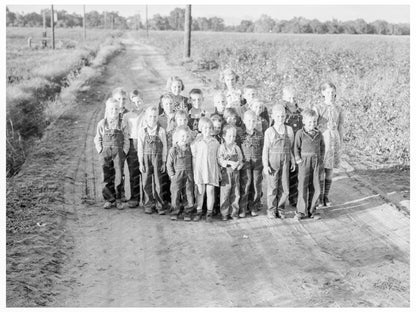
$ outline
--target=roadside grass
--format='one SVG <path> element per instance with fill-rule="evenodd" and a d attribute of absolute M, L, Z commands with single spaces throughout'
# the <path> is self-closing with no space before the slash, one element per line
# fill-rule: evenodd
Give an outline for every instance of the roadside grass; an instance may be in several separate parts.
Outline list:
<path fill-rule="evenodd" d="M 7 144 L 6 171 L 8 177 L 16 174 L 23 163 L 33 141 L 41 137 L 45 128 L 49 125 L 67 109 L 72 106 L 78 92 L 87 90 L 90 82 L 101 74 L 100 67 L 123 48 L 118 38 L 122 33 L 100 30 L 87 32 L 95 39 L 83 42 L 79 37 L 81 33 L 77 30 L 58 30 L 55 37 L 77 43 L 68 47 L 62 44 L 57 50 L 29 48 L 24 44 L 28 37 L 40 37 L 42 29 L 18 28 L 7 28 L 6 51 L 7 51 L 6 70 L 7 79 L 6 98 L 6 130 Z"/>

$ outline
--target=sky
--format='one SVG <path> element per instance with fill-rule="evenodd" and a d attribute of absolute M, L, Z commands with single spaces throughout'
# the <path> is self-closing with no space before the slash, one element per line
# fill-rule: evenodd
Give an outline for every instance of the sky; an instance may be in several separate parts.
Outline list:
<path fill-rule="evenodd" d="M 336 19 L 343 21 L 352 20 L 359 18 L 363 18 L 366 22 L 372 22 L 379 19 L 394 23 L 410 23 L 410 6 L 405 4 L 399 5 L 376 4 L 366 5 L 343 5 L 339 4 L 335 5 L 325 5 L 321 4 L 311 5 L 282 5 L 284 4 L 274 5 L 266 4 L 260 5 L 256 5 L 239 1 L 240 5 L 232 5 L 228 4 L 224 5 L 216 4 L 214 5 L 192 4 L 192 17 L 211 17 L 215 16 L 223 18 L 226 25 L 238 25 L 242 19 L 257 20 L 263 13 L 275 19 L 290 19 L 294 17 L 304 17 L 308 19 L 317 19 L 321 21 Z M 118 11 L 120 15 L 127 17 L 139 13 L 144 21 L 145 17 L 146 5 L 142 4 L 133 5 L 129 4 L 119 5 L 101 5 L 84 1 L 86 5 L 86 12 L 94 10 L 99 12 L 108 11 Z M 164 16 L 168 15 L 175 7 L 180 7 L 184 8 L 186 4 L 179 3 L 176 5 L 148 5 L 148 16 L 149 18 L 158 13 Z M 50 5 L 7 5 L 12 12 L 39 12 L 44 8 L 50 7 Z M 65 10 L 70 13 L 74 13 L 82 14 L 83 4 L 71 5 L 61 5 L 54 1 L 56 10 Z"/>

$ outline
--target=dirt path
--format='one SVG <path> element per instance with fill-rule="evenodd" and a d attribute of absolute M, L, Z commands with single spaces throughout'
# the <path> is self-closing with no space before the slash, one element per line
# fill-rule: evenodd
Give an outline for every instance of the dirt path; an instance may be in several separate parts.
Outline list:
<path fill-rule="evenodd" d="M 142 209 L 103 210 L 100 187 L 101 173 L 93 143 L 96 124 L 103 115 L 103 99 L 114 87 L 123 86 L 127 88 L 140 87 L 147 103 L 155 103 L 164 88 L 167 77 L 177 75 L 183 78 L 187 92 L 194 86 L 203 87 L 181 68 L 167 65 L 162 54 L 156 49 L 126 40 L 126 51 L 111 62 L 100 84 L 90 96 L 95 96 L 95 103 L 78 124 L 80 152 L 74 154 L 72 164 L 68 169 L 65 187 L 66 201 L 74 212 L 66 221 L 67 230 L 73 237 L 75 248 L 63 271 L 64 278 L 55 291 L 60 294 L 53 305 L 83 307 L 184 306 L 265 306 L 288 307 L 310 306 L 345 307 L 406 307 L 410 306 L 409 283 L 409 217 L 383 201 L 380 197 L 341 171 L 336 176 L 332 193 L 333 200 L 337 205 L 322 211 L 323 219 L 319 221 L 269 220 L 265 215 L 225 223 L 215 219 L 212 224 L 200 223 L 171 222 L 168 216 L 146 215 Z"/>

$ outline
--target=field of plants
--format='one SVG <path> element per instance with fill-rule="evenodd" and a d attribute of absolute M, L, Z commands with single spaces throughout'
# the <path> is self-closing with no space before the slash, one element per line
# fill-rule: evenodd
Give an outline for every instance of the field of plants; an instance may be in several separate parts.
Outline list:
<path fill-rule="evenodd" d="M 6 121 L 7 127 L 7 176 L 11 176 L 17 172 L 24 161 L 33 141 L 41 137 L 46 126 L 55 120 L 73 101 L 78 91 L 84 84 L 98 75 L 99 71 L 94 66 L 104 64 L 110 56 L 120 50 L 121 46 L 116 38 L 122 34 L 105 30 L 87 30 L 87 41 L 83 41 L 81 28 L 67 29 L 57 28 L 55 33 L 56 43 L 56 50 L 50 49 L 51 42 L 48 38 L 48 48 L 41 49 L 41 42 L 42 28 L 7 28 L 6 35 L 6 74 L 7 84 L 6 91 L 7 113 Z M 28 38 L 32 38 L 32 47 L 28 46 Z M 47 37 L 51 37 L 49 29 Z"/>
<path fill-rule="evenodd" d="M 233 68 L 240 77 L 240 87 L 248 83 L 258 85 L 262 96 L 271 105 L 280 100 L 282 86 L 290 84 L 297 90 L 296 98 L 300 107 L 307 107 L 322 100 L 319 91 L 319 85 L 326 80 L 332 81 L 337 87 L 337 102 L 345 109 L 345 152 L 351 162 L 358 166 L 363 165 L 368 168 L 375 168 L 394 165 L 405 166 L 409 165 L 410 131 L 409 125 L 410 105 L 410 66 L 409 49 L 410 41 L 408 36 L 344 35 L 300 35 L 220 33 L 192 32 L 192 63 L 187 65 L 214 86 L 220 87 L 218 70 L 227 66 Z M 183 32 L 151 32 L 148 40 L 142 39 L 149 44 L 157 46 L 165 50 L 170 61 L 174 63 L 183 61 Z"/>

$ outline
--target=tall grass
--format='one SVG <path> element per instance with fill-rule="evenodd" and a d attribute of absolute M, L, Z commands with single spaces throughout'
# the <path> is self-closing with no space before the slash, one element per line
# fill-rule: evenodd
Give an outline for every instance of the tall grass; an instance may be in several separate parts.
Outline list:
<path fill-rule="evenodd" d="M 8 80 L 6 92 L 7 114 L 6 118 L 7 152 L 7 177 L 15 174 L 23 163 L 28 149 L 32 141 L 41 137 L 46 126 L 52 122 L 75 102 L 77 92 L 92 80 L 99 75 L 98 66 L 105 64 L 110 57 L 122 49 L 120 41 L 113 39 L 121 34 L 116 32 L 104 31 L 94 31 L 94 39 L 85 42 L 79 40 L 80 31 L 71 29 L 58 29 L 56 35 L 60 43 L 57 50 L 45 49 L 38 49 L 36 45 L 41 39 L 41 29 L 20 28 L 8 28 L 6 41 L 7 63 L 6 73 Z M 28 37 L 33 37 L 34 47 L 30 48 L 25 44 Z M 92 37 L 92 30 L 88 34 Z"/>
<path fill-rule="evenodd" d="M 408 165 L 410 156 L 409 151 L 410 77 L 409 36 L 336 35 L 245 34 L 193 32 L 192 37 L 192 56 L 196 70 L 200 63 L 217 63 L 220 69 L 230 65 L 241 77 L 240 87 L 249 82 L 259 84 L 261 96 L 272 105 L 280 100 L 283 85 L 290 84 L 294 86 L 297 92 L 296 98 L 301 107 L 308 107 L 322 100 L 318 86 L 325 80 L 331 80 L 337 87 L 337 102 L 343 107 L 346 114 L 345 131 L 345 151 L 356 164 L 364 163 L 369 166 L 385 164 L 394 165 Z M 182 60 L 183 44 L 183 34 L 178 32 L 152 32 L 147 42 L 165 50 L 170 61 L 177 62 Z M 214 87 L 220 87 L 217 70 L 203 73 Z"/>

